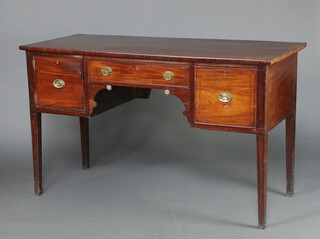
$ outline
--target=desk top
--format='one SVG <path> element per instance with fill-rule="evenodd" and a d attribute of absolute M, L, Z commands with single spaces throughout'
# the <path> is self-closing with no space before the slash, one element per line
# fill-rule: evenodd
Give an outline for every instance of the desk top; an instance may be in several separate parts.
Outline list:
<path fill-rule="evenodd" d="M 253 64 L 264 64 L 269 65 L 277 62 L 298 52 L 306 47 L 306 43 L 281 42 L 263 41 L 229 40 L 198 39 L 182 38 L 137 37 L 125 36 L 91 35 L 83 34 L 79 34 L 21 46 L 20 49 L 29 51 L 54 53 L 63 54 L 74 54 L 94 56 L 120 57 L 131 58 L 166 60 L 214 62 L 216 61 L 230 63 Z"/>

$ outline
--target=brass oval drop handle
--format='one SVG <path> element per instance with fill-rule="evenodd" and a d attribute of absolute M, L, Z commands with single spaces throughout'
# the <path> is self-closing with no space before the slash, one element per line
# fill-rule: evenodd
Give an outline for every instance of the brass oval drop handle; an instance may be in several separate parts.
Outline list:
<path fill-rule="evenodd" d="M 104 76 L 108 76 L 111 75 L 112 71 L 112 69 L 110 67 L 106 66 L 102 68 L 101 71 Z"/>
<path fill-rule="evenodd" d="M 219 93 L 217 97 L 220 101 L 224 103 L 228 103 L 233 100 L 233 97 L 230 93 L 226 92 L 223 92 Z"/>
<path fill-rule="evenodd" d="M 56 89 L 60 89 L 64 87 L 65 87 L 65 82 L 63 80 L 59 79 L 55 79 L 53 82 L 54 87 L 58 88 Z"/>
<path fill-rule="evenodd" d="M 175 77 L 174 73 L 170 71 L 167 71 L 163 73 L 163 78 L 168 81 L 170 81 Z"/>

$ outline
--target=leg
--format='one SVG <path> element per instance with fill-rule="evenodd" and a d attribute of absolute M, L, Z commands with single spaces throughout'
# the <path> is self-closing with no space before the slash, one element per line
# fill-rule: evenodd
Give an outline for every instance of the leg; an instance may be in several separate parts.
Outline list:
<path fill-rule="evenodd" d="M 295 148 L 295 128 L 296 120 L 295 113 L 292 114 L 286 118 L 286 166 L 287 186 L 287 195 L 288 197 L 292 197 L 294 193 L 294 168 Z"/>
<path fill-rule="evenodd" d="M 31 122 L 32 142 L 33 159 L 34 175 L 34 190 L 36 195 L 40 195 L 42 192 L 42 149 L 41 128 L 41 113 L 33 112 L 30 113 L 31 118 Z"/>
<path fill-rule="evenodd" d="M 79 117 L 80 123 L 80 129 L 81 139 L 82 157 L 82 161 L 83 169 L 85 170 L 89 168 L 90 168 L 89 159 L 89 122 L 88 118 Z"/>
<path fill-rule="evenodd" d="M 267 172 L 268 150 L 268 134 L 263 134 L 259 135 L 258 133 L 257 138 L 257 174 L 258 196 L 258 225 L 259 229 L 264 229 L 266 225 L 266 213 L 267 191 Z"/>

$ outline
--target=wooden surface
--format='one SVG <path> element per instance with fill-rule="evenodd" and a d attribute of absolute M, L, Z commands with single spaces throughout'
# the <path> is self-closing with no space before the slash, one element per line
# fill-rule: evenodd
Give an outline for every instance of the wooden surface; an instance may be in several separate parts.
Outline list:
<path fill-rule="evenodd" d="M 265 95 L 266 99 L 265 110 L 265 128 L 269 131 L 277 125 L 295 110 L 296 98 L 297 62 L 297 54 L 295 54 L 274 65 L 266 67 L 266 78 Z"/>
<path fill-rule="evenodd" d="M 125 82 L 134 84 L 155 85 L 159 85 L 188 86 L 189 82 L 189 64 L 175 64 L 168 62 L 156 63 L 152 61 L 139 61 L 95 60 L 89 60 L 88 62 L 89 80 L 92 81 L 97 80 L 108 81 L 111 85 L 113 81 L 114 82 Z M 174 73 L 174 78 L 170 81 L 163 79 L 163 72 L 170 71 Z M 112 73 L 108 76 L 104 76 L 101 71 L 101 69 L 106 66 L 112 68 Z"/>
<path fill-rule="evenodd" d="M 287 190 L 286 195 L 289 197 L 293 197 L 294 191 L 294 171 L 295 151 L 295 136 L 296 114 L 295 112 L 286 118 L 286 170 L 287 186 Z"/>
<path fill-rule="evenodd" d="M 169 60 L 190 61 L 204 61 L 212 62 L 216 61 L 229 63 L 233 62 L 251 64 L 273 64 L 301 50 L 306 47 L 306 43 L 294 43 L 282 42 L 260 41 L 228 40 L 196 39 L 176 38 L 140 37 L 116 36 L 78 34 L 71 36 L 20 46 L 20 49 L 30 51 L 39 52 L 101 56 L 131 58 Z"/>
<path fill-rule="evenodd" d="M 257 134 L 256 138 L 257 144 L 257 177 L 258 199 L 258 225 L 259 229 L 264 229 L 266 226 L 266 218 L 267 196 L 267 176 L 268 154 L 268 134 Z"/>
<path fill-rule="evenodd" d="M 219 125 L 224 125 L 246 127 L 255 127 L 255 104 L 256 100 L 255 93 L 256 71 L 248 69 L 237 69 L 209 67 L 197 66 L 195 72 L 195 122 L 200 123 Z M 220 92 L 227 92 L 231 94 L 233 98 L 230 102 L 226 103 L 220 101 L 217 97 Z"/>
<path fill-rule="evenodd" d="M 84 92 L 82 74 L 82 63 L 81 59 L 75 58 L 47 57 L 39 57 L 34 57 L 35 75 L 36 105 L 41 107 L 60 108 L 71 110 L 84 111 Z M 65 83 L 65 87 L 59 89 L 53 86 L 53 81 L 56 79 L 62 79 Z"/>
<path fill-rule="evenodd" d="M 87 170 L 89 167 L 90 169 L 89 151 L 89 118 L 79 117 L 80 129 L 81 146 L 82 154 L 82 165 L 84 170 Z"/>
<path fill-rule="evenodd" d="M 33 112 L 31 110 L 30 115 L 31 128 L 32 144 L 33 161 L 34 181 L 34 191 L 36 195 L 40 195 L 42 192 L 42 130 L 41 113 Z"/>

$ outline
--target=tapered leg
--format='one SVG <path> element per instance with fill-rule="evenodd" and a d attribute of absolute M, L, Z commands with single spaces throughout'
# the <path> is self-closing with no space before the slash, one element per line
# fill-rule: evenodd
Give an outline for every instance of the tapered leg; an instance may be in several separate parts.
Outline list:
<path fill-rule="evenodd" d="M 33 159 L 34 175 L 34 190 L 36 195 L 40 195 L 42 192 L 42 148 L 41 127 L 41 113 L 31 112 L 30 114 L 31 118 L 31 122 L 32 142 Z"/>
<path fill-rule="evenodd" d="M 292 197 L 294 193 L 294 170 L 295 150 L 295 133 L 296 117 L 294 112 L 293 114 L 286 118 L 286 167 L 287 187 L 287 195 L 288 197 Z"/>
<path fill-rule="evenodd" d="M 82 157 L 82 161 L 83 169 L 86 170 L 86 169 L 90 168 L 89 159 L 89 119 L 87 118 L 80 117 L 80 129 L 81 139 Z"/>
<path fill-rule="evenodd" d="M 264 229 L 266 225 L 266 214 L 267 192 L 267 176 L 268 154 L 268 134 L 258 134 L 257 137 L 257 175 L 258 197 L 258 225 L 259 229 Z"/>

